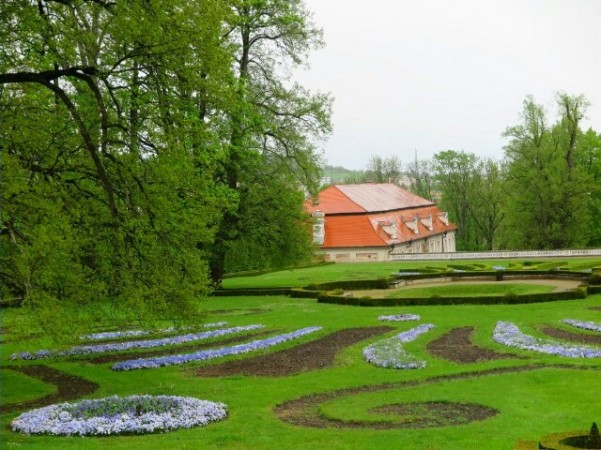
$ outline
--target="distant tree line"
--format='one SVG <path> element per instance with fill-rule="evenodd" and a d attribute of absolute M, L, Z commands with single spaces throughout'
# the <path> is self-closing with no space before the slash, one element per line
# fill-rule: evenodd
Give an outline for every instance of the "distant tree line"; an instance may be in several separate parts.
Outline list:
<path fill-rule="evenodd" d="M 506 129 L 504 136 L 509 140 L 504 149 L 504 158 L 499 161 L 480 157 L 472 153 L 445 150 L 438 153 L 430 160 L 414 160 L 403 168 L 398 158 L 372 157 L 365 171 L 356 172 L 349 182 L 396 182 L 420 196 L 437 202 L 442 209 L 449 211 L 451 220 L 458 225 L 457 250 L 528 249 L 549 249 L 598 247 L 601 243 L 601 229 L 596 218 L 601 217 L 601 134 L 591 129 L 583 132 L 581 124 L 589 104 L 583 96 L 570 96 L 561 92 L 556 98 L 558 116 L 554 123 L 550 121 L 542 106 L 531 97 L 524 99 L 519 123 Z"/>

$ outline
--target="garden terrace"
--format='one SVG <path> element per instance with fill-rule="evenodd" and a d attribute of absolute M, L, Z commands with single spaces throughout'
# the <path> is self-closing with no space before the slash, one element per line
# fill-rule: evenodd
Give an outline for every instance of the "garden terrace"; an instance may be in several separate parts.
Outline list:
<path fill-rule="evenodd" d="M 146 448 L 181 448 L 191 442 L 202 448 L 252 448 L 293 450 L 300 447 L 342 449 L 398 448 L 463 450 L 512 448 L 518 442 L 536 442 L 553 433 L 582 429 L 598 419 L 598 404 L 591 400 L 599 390 L 601 358 L 570 357 L 507 346 L 492 339 L 498 321 L 513 324 L 536 345 L 550 341 L 562 348 L 588 346 L 598 350 L 596 324 L 601 324 L 601 295 L 592 293 L 585 298 L 544 303 L 407 305 L 358 308 L 319 302 L 314 298 L 292 298 L 285 295 L 258 295 L 211 297 L 199 303 L 208 323 L 228 320 L 226 328 L 262 324 L 264 328 L 158 349 L 133 348 L 121 353 L 51 357 L 43 360 L 44 367 L 59 377 L 47 378 L 37 361 L 9 360 L 10 354 L 56 348 L 36 328 L 19 335 L 27 309 L 13 308 L 2 310 L 1 426 L 3 448 L 25 446 L 34 450 L 93 449 L 111 447 L 127 450 Z M 115 395 L 123 399 L 135 395 L 193 397 L 227 405 L 228 418 L 202 427 L 183 428 L 149 435 L 68 437 L 24 434 L 12 430 L 11 423 L 21 412 L 66 401 L 77 403 L 84 399 L 102 399 Z M 420 267 L 398 264 L 332 265 L 225 280 L 229 287 L 245 288 L 256 282 L 263 288 L 316 285 L 347 280 L 378 280 L 400 270 Z M 150 356 L 149 352 L 168 351 L 173 355 L 231 347 L 316 326 L 323 327 L 318 331 L 249 353 L 231 354 L 222 358 L 128 372 L 112 371 L 116 357 L 132 359 Z M 428 324 L 435 326 L 413 340 L 400 343 L 407 356 L 426 363 L 422 368 L 409 370 L 379 367 L 366 362 L 363 349 Z M 109 320 L 86 332 L 119 331 Z M 456 280 L 448 285 L 436 284 L 437 289 L 470 289 Z M 449 269 L 447 264 L 428 262 L 429 270 L 443 272 Z M 566 266 L 586 270 L 585 261 L 569 260 Z M 466 262 L 484 272 L 490 263 Z M 572 334 L 551 336 L 546 327 Z M 491 283 L 502 286 L 518 282 L 513 280 Z M 431 289 L 426 284 L 401 289 Z M 156 324 L 162 331 L 172 324 Z M 388 295 L 396 290 L 383 289 Z"/>

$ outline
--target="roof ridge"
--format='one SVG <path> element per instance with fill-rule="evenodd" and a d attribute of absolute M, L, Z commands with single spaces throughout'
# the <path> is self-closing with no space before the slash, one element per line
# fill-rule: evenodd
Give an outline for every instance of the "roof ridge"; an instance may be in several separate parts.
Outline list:
<path fill-rule="evenodd" d="M 364 212 L 355 212 L 355 214 L 358 214 L 367 213 L 368 211 L 365 207 L 355 201 L 347 194 L 342 190 L 338 188 L 341 185 L 333 185 L 334 188 L 338 191 L 352 203 L 362 210 Z"/>

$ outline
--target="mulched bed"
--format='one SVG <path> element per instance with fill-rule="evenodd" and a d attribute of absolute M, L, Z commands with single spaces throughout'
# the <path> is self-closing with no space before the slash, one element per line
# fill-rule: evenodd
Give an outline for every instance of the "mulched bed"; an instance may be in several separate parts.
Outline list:
<path fill-rule="evenodd" d="M 247 309 L 229 309 L 209 310 L 205 311 L 209 314 L 225 315 L 229 315 L 236 316 L 261 314 L 266 313 L 272 311 L 271 309 L 255 308 L 249 308 Z"/>
<path fill-rule="evenodd" d="M 134 353 L 129 352 L 113 353 L 101 356 L 93 357 L 87 357 L 84 361 L 94 364 L 100 364 L 140 358 L 144 358 L 174 354 L 179 354 L 185 352 L 192 352 L 203 349 L 219 347 L 232 344 L 236 344 L 275 333 L 278 330 L 264 330 L 256 333 L 243 335 L 221 340 L 220 341 L 201 344 L 196 344 L 166 348 L 143 351 L 137 351 Z M 82 361 L 82 356 L 68 359 L 71 361 Z"/>
<path fill-rule="evenodd" d="M 549 336 L 556 338 L 578 343 L 591 344 L 601 345 L 601 335 L 593 335 L 576 332 L 571 332 L 566 330 L 553 327 L 549 326 L 543 326 L 539 328 L 541 331 Z"/>
<path fill-rule="evenodd" d="M 392 421 L 350 421 L 326 418 L 319 413 L 319 404 L 341 397 L 371 392 L 378 392 L 395 389 L 403 389 L 436 384 L 440 382 L 469 379 L 485 376 L 545 369 L 549 368 L 572 369 L 595 369 L 587 366 L 576 366 L 564 364 L 550 365 L 537 364 L 523 366 L 494 368 L 481 371 L 437 376 L 423 380 L 413 380 L 342 389 L 320 394 L 309 395 L 277 405 L 274 409 L 275 414 L 283 421 L 297 426 L 319 428 L 358 429 L 356 428 L 373 429 L 413 428 L 409 425 Z M 483 420 L 489 417 L 489 412 L 482 409 L 480 417 L 474 409 L 473 420 Z"/>
<path fill-rule="evenodd" d="M 469 327 L 456 328 L 449 331 L 437 339 L 432 341 L 427 344 L 427 350 L 434 356 L 460 364 L 466 364 L 493 360 L 514 358 L 523 359 L 521 356 L 510 353 L 503 353 L 476 346 L 470 341 L 475 328 Z"/>
<path fill-rule="evenodd" d="M 371 409 L 368 411 L 378 414 L 399 415 L 401 420 L 397 425 L 387 421 L 391 428 L 413 428 L 411 429 L 459 425 L 487 419 L 498 414 L 499 411 L 490 407 L 473 403 L 459 403 L 443 401 L 437 402 L 425 402 L 403 403 L 383 406 Z"/>
<path fill-rule="evenodd" d="M 31 365 L 27 366 L 6 366 L 2 369 L 10 369 L 38 379 L 45 383 L 52 384 L 57 387 L 57 392 L 45 396 L 40 398 L 23 402 L 6 405 L 2 405 L 2 414 L 28 409 L 36 408 L 50 405 L 55 403 L 68 401 L 77 399 L 95 392 L 98 388 L 98 384 L 84 379 L 75 375 L 68 374 L 44 365 Z"/>
<path fill-rule="evenodd" d="M 336 354 L 341 350 L 358 342 L 394 330 L 393 327 L 382 326 L 378 327 L 354 328 L 340 330 L 322 338 L 285 350 L 270 354 L 247 359 L 232 361 L 208 366 L 193 370 L 195 375 L 203 377 L 217 377 L 238 374 L 253 376 L 286 376 L 305 371 L 324 369 L 333 366 Z"/>

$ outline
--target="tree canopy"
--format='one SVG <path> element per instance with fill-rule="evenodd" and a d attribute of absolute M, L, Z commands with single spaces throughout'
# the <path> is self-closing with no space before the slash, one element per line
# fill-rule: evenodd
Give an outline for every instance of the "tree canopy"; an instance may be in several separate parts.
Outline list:
<path fill-rule="evenodd" d="M 127 323 L 168 319 L 178 322 L 198 322 L 198 302 L 222 276 L 227 251 L 241 251 L 231 243 L 259 212 L 272 198 L 269 220 L 276 218 L 287 226 L 257 221 L 264 239 L 255 241 L 251 250 L 265 265 L 290 264 L 307 254 L 297 250 L 284 259 L 285 248 L 272 246 L 294 235 L 295 248 L 311 244 L 300 212 L 303 186 L 316 187 L 319 157 L 314 144 L 330 131 L 328 96 L 312 94 L 290 81 L 281 66 L 305 63 L 308 51 L 321 40 L 301 2 L 243 0 L 190 2 L 181 0 L 137 1 L 17 1 L 0 4 L 0 118 L 2 169 L 2 296 L 22 300 L 25 307 L 35 308 L 40 325 L 49 333 L 74 335 L 106 313 Z M 279 236 L 270 241 L 270 232 Z"/>

